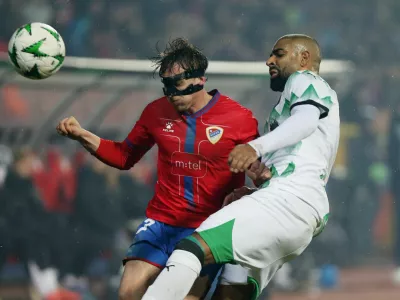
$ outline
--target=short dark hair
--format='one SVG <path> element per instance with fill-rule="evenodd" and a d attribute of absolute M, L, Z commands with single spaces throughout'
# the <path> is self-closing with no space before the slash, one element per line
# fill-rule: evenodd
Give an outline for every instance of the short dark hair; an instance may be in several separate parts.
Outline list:
<path fill-rule="evenodd" d="M 175 63 L 177 64 L 186 70 L 195 70 L 199 69 L 205 71 L 208 66 L 208 60 L 206 56 L 201 52 L 201 50 L 192 44 L 187 40 L 183 38 L 177 38 L 169 42 L 168 42 L 164 50 L 165 51 L 160 51 L 156 45 L 157 55 L 151 58 L 151 60 L 154 64 L 155 68 L 154 75 L 157 71 L 160 76 L 165 72 L 172 69 Z"/>

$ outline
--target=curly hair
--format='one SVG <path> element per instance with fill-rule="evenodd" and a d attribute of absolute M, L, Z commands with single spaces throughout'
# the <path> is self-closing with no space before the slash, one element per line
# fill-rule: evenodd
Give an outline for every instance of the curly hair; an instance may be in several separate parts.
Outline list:
<path fill-rule="evenodd" d="M 155 67 L 154 74 L 158 72 L 159 76 L 160 76 L 167 71 L 172 69 L 175 64 L 177 64 L 185 70 L 190 70 L 190 71 L 198 69 L 202 70 L 206 70 L 208 66 L 208 60 L 206 56 L 201 52 L 201 50 L 192 44 L 187 40 L 183 38 L 177 38 L 167 43 L 167 44 L 163 52 L 159 50 L 157 44 L 156 47 L 157 55 L 149 59 L 153 62 Z"/>

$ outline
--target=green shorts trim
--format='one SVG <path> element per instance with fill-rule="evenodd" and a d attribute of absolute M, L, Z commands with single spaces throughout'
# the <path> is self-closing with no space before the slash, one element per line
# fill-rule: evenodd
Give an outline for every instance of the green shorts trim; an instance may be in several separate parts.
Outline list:
<path fill-rule="evenodd" d="M 248 277 L 248 283 L 253 285 L 254 289 L 254 290 L 250 299 L 252 300 L 256 300 L 260 295 L 260 286 L 257 280 L 251 277 Z"/>
<path fill-rule="evenodd" d="M 330 215 L 330 213 L 327 213 L 319 223 L 316 231 L 313 236 L 313 238 L 314 238 L 321 234 L 325 228 L 328 222 Z"/>
<path fill-rule="evenodd" d="M 207 229 L 203 231 L 197 232 L 206 243 L 209 247 L 212 253 L 216 263 L 230 263 L 234 262 L 233 248 L 232 241 L 232 233 L 235 219 L 232 220 L 213 228 Z"/>

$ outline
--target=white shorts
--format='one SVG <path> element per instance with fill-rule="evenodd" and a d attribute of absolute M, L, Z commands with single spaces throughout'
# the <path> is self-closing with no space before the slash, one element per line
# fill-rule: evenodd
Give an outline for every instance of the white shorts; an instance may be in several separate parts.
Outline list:
<path fill-rule="evenodd" d="M 247 278 L 236 269 L 228 266 L 222 276 L 221 284 L 239 284 L 249 281 L 255 284 L 259 293 L 265 288 L 276 272 L 283 264 L 301 254 L 310 243 L 315 233 L 319 231 L 319 227 L 324 225 L 317 212 L 309 205 L 289 192 L 270 187 L 259 190 L 251 195 L 242 198 L 223 208 L 211 216 L 201 224 L 197 231 L 209 246 L 217 263 L 237 263 L 249 270 Z M 229 275 L 229 273 L 237 275 Z"/>

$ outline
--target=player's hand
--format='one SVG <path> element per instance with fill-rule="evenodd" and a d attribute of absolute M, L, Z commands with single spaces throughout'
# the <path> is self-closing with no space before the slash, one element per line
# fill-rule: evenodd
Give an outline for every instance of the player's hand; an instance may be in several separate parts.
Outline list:
<path fill-rule="evenodd" d="M 231 193 L 225 197 L 223 204 L 223 207 L 243 197 L 243 196 L 252 194 L 253 192 L 257 190 L 257 189 L 252 188 L 245 186 L 242 187 L 237 189 L 236 189 Z"/>
<path fill-rule="evenodd" d="M 83 129 L 80 125 L 78 121 L 72 116 L 71 116 L 60 121 L 56 129 L 59 134 L 67 137 L 74 140 L 78 140 L 81 136 L 84 130 Z"/>
<path fill-rule="evenodd" d="M 253 163 L 258 159 L 258 156 L 255 150 L 250 145 L 246 144 L 242 144 L 235 147 L 231 152 L 228 159 L 228 163 L 230 167 L 231 172 L 237 173 L 246 171 L 250 166 Z"/>
<path fill-rule="evenodd" d="M 270 179 L 271 179 L 272 175 L 269 168 L 263 163 L 262 163 L 257 159 L 250 167 L 246 172 L 247 176 L 249 176 L 249 178 L 253 180 L 254 184 L 258 187 L 266 181 Z"/>

